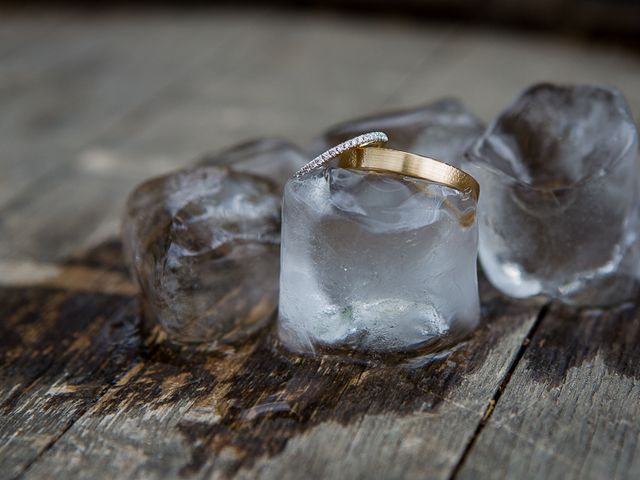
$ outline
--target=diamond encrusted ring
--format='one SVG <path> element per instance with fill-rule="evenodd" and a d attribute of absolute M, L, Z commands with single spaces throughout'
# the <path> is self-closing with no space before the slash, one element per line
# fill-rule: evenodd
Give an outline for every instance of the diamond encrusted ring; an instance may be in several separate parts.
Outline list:
<path fill-rule="evenodd" d="M 329 161 L 354 148 L 376 145 L 380 145 L 388 141 L 387 135 L 382 132 L 371 132 L 360 135 L 331 148 L 312 160 L 295 173 L 294 177 L 300 177 L 318 168 L 326 166 Z"/>

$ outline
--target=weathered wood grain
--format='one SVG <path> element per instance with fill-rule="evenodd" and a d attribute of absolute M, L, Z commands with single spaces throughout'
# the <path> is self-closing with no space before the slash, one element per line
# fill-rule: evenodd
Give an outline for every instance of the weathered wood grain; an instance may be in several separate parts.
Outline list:
<path fill-rule="evenodd" d="M 376 111 L 390 94 L 400 88 L 405 80 L 426 57 L 437 54 L 451 27 L 409 28 L 404 24 L 366 21 L 355 18 L 342 19 L 322 14 L 312 16 L 280 12 L 263 18 L 259 25 L 246 25 L 239 22 L 236 26 L 243 34 L 224 55 L 216 55 L 142 112 L 136 134 L 131 136 L 127 124 L 100 141 L 100 147 L 111 152 L 124 163 L 128 158 L 179 157 L 185 161 L 212 149 L 219 149 L 250 138 L 268 136 L 285 136 L 292 141 L 304 146 L 328 125 L 354 114 Z"/>
<path fill-rule="evenodd" d="M 138 350 L 137 321 L 137 306 L 131 294 L 93 292 L 80 289 L 72 290 L 52 286 L 25 288 L 0 287 L 0 303 L 3 307 L 0 337 L 2 356 L 0 366 L 0 455 L 2 459 L 2 478 L 13 478 L 59 438 L 62 433 L 113 383 L 136 358 Z M 85 271 L 77 285 L 89 286 L 97 280 Z M 94 273 L 100 283 L 100 273 Z"/>
<path fill-rule="evenodd" d="M 232 40 L 242 34 L 237 27 L 238 21 L 250 25 L 254 20 L 252 15 L 221 11 L 203 21 L 195 16 L 178 19 L 167 14 L 143 16 L 109 15 L 62 20 L 60 26 L 50 32 L 40 42 L 32 42 L 10 55 L 5 55 L 0 65 L 0 100 L 3 106 L 0 116 L 0 143 L 4 146 L 1 160 L 3 174 L 0 178 L 0 205 L 13 201 L 7 208 L 15 207 L 26 200 L 14 198 L 21 192 L 28 198 L 34 198 L 44 185 L 50 185 L 65 176 L 65 171 L 52 175 L 61 165 L 71 164 L 88 145 L 129 118 L 129 122 L 166 88 L 212 56 L 223 55 Z M 127 126 L 132 134 L 135 125 L 134 121 Z M 31 190 L 24 190 L 35 183 Z"/>
<path fill-rule="evenodd" d="M 58 26 L 61 20 L 60 16 L 54 16 L 45 14 L 37 15 L 27 15 L 16 12 L 10 13 L 4 12 L 0 12 L 0 59 L 5 60 L 7 57 L 20 54 L 20 50 L 29 46 L 36 42 L 45 40 L 48 34 Z"/>
<path fill-rule="evenodd" d="M 447 38 L 436 55 L 411 76 L 402 90 L 393 97 L 393 105 L 416 105 L 428 100 L 452 95 L 461 99 L 470 110 L 486 121 L 490 121 L 503 109 L 526 87 L 536 82 L 545 81 L 574 84 L 590 83 L 614 85 L 622 91 L 628 100 L 636 119 L 640 118 L 640 89 L 637 81 L 640 76 L 640 55 L 631 55 L 629 51 L 595 43 L 582 43 L 552 36 L 469 28 L 458 30 Z"/>
<path fill-rule="evenodd" d="M 460 473 L 459 478 L 630 479 L 640 478 L 640 328 L 640 310 L 637 305 L 624 307 L 606 312 L 596 311 L 577 312 L 566 307 L 555 306 L 541 323 L 486 426 L 477 439 Z"/>
<path fill-rule="evenodd" d="M 276 346 L 273 335 L 262 335 L 249 344 L 212 355 L 172 349 L 156 334 L 140 344 L 132 295 L 55 288 L 55 281 L 48 288 L 28 287 L 2 292 L 19 300 L 7 310 L 24 312 L 9 318 L 7 344 L 13 346 L 3 361 L 2 387 L 13 392 L 3 403 L 0 424 L 0 454 L 10 478 L 26 469 L 26 478 L 77 477 L 160 478 L 171 474 L 189 477 L 237 477 L 296 478 L 305 472 L 318 479 L 342 471 L 347 478 L 379 473 L 388 478 L 402 478 L 428 469 L 434 478 L 447 478 L 465 449 L 502 379 L 506 376 L 536 318 L 538 306 L 510 304 L 486 285 L 483 289 L 483 327 L 453 354 L 411 365 L 382 363 L 372 365 L 337 359 L 307 359 L 290 356 Z M 63 267 L 77 269 L 82 266 L 95 275 L 122 275 L 123 269 L 116 244 L 111 243 Z M 51 312 L 40 322 L 37 312 Z M 84 285 L 98 286 L 100 282 L 88 281 Z M 344 457 L 347 449 L 357 456 Z M 352 461 L 362 454 L 362 462 Z"/>

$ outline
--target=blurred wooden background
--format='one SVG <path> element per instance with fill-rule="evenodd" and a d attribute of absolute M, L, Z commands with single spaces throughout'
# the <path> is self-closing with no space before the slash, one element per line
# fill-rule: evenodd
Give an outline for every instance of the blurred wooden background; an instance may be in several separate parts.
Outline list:
<path fill-rule="evenodd" d="M 0 24 L 1 166 L 0 187 L 0 255 L 2 259 L 50 261 L 60 258 L 103 237 L 115 234 L 124 197 L 133 185 L 144 178 L 184 164 L 199 155 L 255 136 L 282 135 L 304 146 L 328 124 L 383 109 L 423 103 L 444 96 L 458 96 L 481 118 L 491 120 L 523 87 L 540 80 L 567 82 L 600 82 L 616 85 L 624 92 L 637 114 L 640 107 L 640 60 L 627 49 L 539 33 L 518 33 L 471 27 L 315 13 L 290 13 L 279 10 L 244 10 L 216 10 L 203 14 L 182 12 L 82 15 L 49 13 L 25 15 L 5 15 Z"/>

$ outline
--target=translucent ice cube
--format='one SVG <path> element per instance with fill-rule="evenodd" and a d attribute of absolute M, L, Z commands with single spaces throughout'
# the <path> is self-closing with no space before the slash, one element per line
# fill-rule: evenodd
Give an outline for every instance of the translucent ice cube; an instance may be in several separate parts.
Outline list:
<path fill-rule="evenodd" d="M 373 131 L 383 131 L 389 136 L 386 147 L 407 151 L 434 158 L 458 167 L 462 164 L 464 152 L 484 132 L 484 125 L 456 99 L 443 99 L 423 106 L 381 113 L 347 121 L 329 129 L 319 141 L 314 151 L 319 153 L 332 146 L 363 133 Z"/>
<path fill-rule="evenodd" d="M 527 90 L 499 116 L 468 152 L 470 163 L 466 168 L 480 181 L 482 193 L 479 205 L 480 240 L 480 257 L 484 271 L 493 284 L 512 297 L 524 297 L 541 294 L 580 305 L 607 305 L 632 298 L 636 291 L 635 280 L 639 264 L 638 229 L 640 208 L 636 160 L 638 138 L 636 129 L 623 96 L 615 89 L 596 86 L 562 86 L 539 84 Z"/>
<path fill-rule="evenodd" d="M 306 155 L 295 145 L 286 140 L 276 137 L 263 137 L 232 146 L 225 150 L 207 156 L 200 161 L 198 165 L 207 166 L 229 166 L 235 171 L 257 175 L 267 178 L 274 182 L 281 192 L 287 180 L 300 168 L 312 158 Z"/>
<path fill-rule="evenodd" d="M 157 321 L 175 342 L 198 343 L 235 342 L 244 339 L 266 325 L 276 308 L 279 249 L 280 197 L 274 184 L 265 179 L 219 167 L 197 167 L 176 172 L 145 182 L 133 191 L 128 200 L 123 226 L 125 254 L 134 276 L 140 286 L 142 302 L 149 320 Z"/>
<path fill-rule="evenodd" d="M 279 335 L 285 345 L 296 352 L 312 352 L 317 346 L 379 352 L 391 352 L 415 349 L 447 336 L 459 334 L 475 326 L 480 315 L 476 271 L 477 237 L 474 200 L 465 194 L 444 186 L 412 178 L 342 169 L 330 169 L 325 179 L 321 171 L 290 180 L 285 187 L 283 211 L 279 317 Z"/>

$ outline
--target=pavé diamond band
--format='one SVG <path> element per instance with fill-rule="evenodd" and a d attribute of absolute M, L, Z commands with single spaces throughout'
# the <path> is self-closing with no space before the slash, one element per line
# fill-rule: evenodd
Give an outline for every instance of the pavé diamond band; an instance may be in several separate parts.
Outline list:
<path fill-rule="evenodd" d="M 375 145 L 381 145 L 388 141 L 387 135 L 382 132 L 372 132 L 360 135 L 331 148 L 315 158 L 296 172 L 295 177 L 300 177 L 312 171 L 327 165 L 329 161 L 354 148 Z"/>
<path fill-rule="evenodd" d="M 374 147 L 362 147 L 347 150 L 341 153 L 338 165 L 342 168 L 347 168 L 397 174 L 414 177 L 445 185 L 463 192 L 468 193 L 477 201 L 479 197 L 480 189 L 478 182 L 470 175 L 460 169 L 434 159 L 406 152 L 386 148 Z"/>

